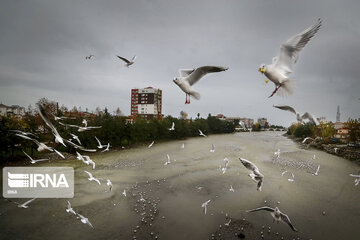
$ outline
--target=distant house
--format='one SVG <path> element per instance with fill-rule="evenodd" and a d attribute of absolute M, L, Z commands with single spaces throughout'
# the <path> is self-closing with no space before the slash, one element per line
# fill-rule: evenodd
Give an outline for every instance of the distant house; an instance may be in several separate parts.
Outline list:
<path fill-rule="evenodd" d="M 7 106 L 3 104 L 0 104 L 0 116 L 16 116 L 21 118 L 21 117 L 25 115 L 25 108 L 17 105 Z"/>
<path fill-rule="evenodd" d="M 334 124 L 334 128 L 337 129 L 335 130 L 342 129 L 344 124 L 343 122 L 335 122 Z"/>
<path fill-rule="evenodd" d="M 343 128 L 339 128 L 341 129 L 337 129 L 337 131 L 335 135 L 333 136 L 336 138 L 340 139 L 344 139 L 348 138 L 349 134 L 349 129 Z"/>

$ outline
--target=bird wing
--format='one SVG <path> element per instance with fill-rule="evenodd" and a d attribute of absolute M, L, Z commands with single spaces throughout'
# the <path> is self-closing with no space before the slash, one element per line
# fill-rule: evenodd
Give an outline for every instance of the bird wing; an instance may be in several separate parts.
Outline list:
<path fill-rule="evenodd" d="M 79 128 L 82 126 L 68 124 L 65 124 L 61 122 L 59 122 L 59 124 L 64 126 L 73 127 Z"/>
<path fill-rule="evenodd" d="M 31 199 L 22 204 L 23 205 L 25 206 L 26 205 L 35 200 L 37 198 L 32 198 L 34 199 Z"/>
<path fill-rule="evenodd" d="M 33 160 L 24 150 L 23 152 L 29 159 Z"/>
<path fill-rule="evenodd" d="M 298 231 L 292 224 L 289 218 L 286 214 L 282 213 L 280 213 L 281 219 L 290 226 L 292 230 L 297 232 Z"/>
<path fill-rule="evenodd" d="M 64 155 L 60 153 L 60 152 L 53 148 L 53 149 L 58 155 L 64 159 L 65 159 Z"/>
<path fill-rule="evenodd" d="M 263 178 L 259 178 L 257 186 L 257 190 L 260 191 L 261 191 L 261 188 L 263 184 Z"/>
<path fill-rule="evenodd" d="M 242 164 L 248 169 L 254 172 L 255 171 L 259 171 L 256 165 L 249 161 L 243 158 L 239 158 Z"/>
<path fill-rule="evenodd" d="M 136 57 L 136 55 L 134 55 L 134 56 L 131 60 L 133 63 L 135 61 Z"/>
<path fill-rule="evenodd" d="M 274 106 L 273 104 L 273 107 L 283 110 L 292 112 L 293 113 L 296 115 L 296 113 L 295 109 L 289 106 L 285 105 L 279 106 Z"/>
<path fill-rule="evenodd" d="M 278 58 L 276 59 L 274 64 L 277 69 L 281 71 L 286 75 L 291 74 L 293 66 L 297 61 L 299 53 L 316 33 L 319 29 L 322 23 L 321 19 L 317 19 L 319 20 L 312 26 L 308 28 L 302 32 L 292 37 L 282 44 L 280 48 L 280 52 Z"/>
<path fill-rule="evenodd" d="M 266 211 L 273 212 L 275 211 L 275 209 L 265 206 L 264 207 L 260 207 L 255 209 L 245 211 L 248 212 L 252 212 L 264 210 Z"/>
<path fill-rule="evenodd" d="M 117 57 L 127 63 L 129 63 L 131 62 L 127 59 L 123 57 L 119 56 L 117 56 Z"/>
<path fill-rule="evenodd" d="M 25 139 L 30 140 L 34 142 L 39 146 L 40 146 L 40 142 L 35 139 L 29 137 L 21 134 L 14 134 L 17 136 L 21 137 Z"/>
<path fill-rule="evenodd" d="M 69 201 L 67 201 L 68 205 L 69 210 L 71 207 L 71 205 Z"/>
<path fill-rule="evenodd" d="M 99 139 L 95 136 L 95 138 L 97 141 L 99 145 L 99 146 L 103 146 L 102 145 Z"/>
<path fill-rule="evenodd" d="M 198 68 L 197 68 L 188 76 L 187 80 L 190 85 L 192 85 L 196 83 L 198 81 L 205 75 L 209 73 L 218 72 L 224 71 L 228 69 L 229 68 L 214 66 L 203 66 Z"/>
<path fill-rule="evenodd" d="M 175 126 L 175 123 L 173 121 L 172 124 L 172 128 L 171 126 L 172 130 Z"/>
<path fill-rule="evenodd" d="M 179 69 L 179 73 L 181 77 L 185 77 L 189 75 L 195 71 L 195 69 Z"/>
<path fill-rule="evenodd" d="M 52 131 L 54 135 L 61 137 L 57 130 L 51 122 L 45 110 L 42 105 L 38 103 L 37 106 L 39 110 L 39 113 L 41 117 L 46 124 Z"/>
<path fill-rule="evenodd" d="M 303 119 L 307 119 L 316 125 L 319 125 L 319 123 L 317 119 L 311 114 L 309 112 L 305 112 L 301 117 Z"/>
<path fill-rule="evenodd" d="M 85 128 L 90 129 L 102 128 L 102 126 L 89 126 Z"/>
<path fill-rule="evenodd" d="M 83 172 L 85 172 L 90 176 L 88 177 L 93 178 L 93 176 L 90 172 L 86 171 Z"/>

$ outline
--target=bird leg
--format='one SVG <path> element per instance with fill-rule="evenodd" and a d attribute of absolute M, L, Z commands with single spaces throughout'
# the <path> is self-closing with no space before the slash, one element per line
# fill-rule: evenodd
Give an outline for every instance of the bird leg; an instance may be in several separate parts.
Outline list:
<path fill-rule="evenodd" d="M 185 104 L 190 104 L 190 95 L 186 93 L 186 100 Z M 189 101 L 188 99 L 189 96 Z"/>
<path fill-rule="evenodd" d="M 276 86 L 275 90 L 273 92 L 268 98 L 272 97 L 278 90 L 282 85 L 280 84 L 277 86 Z"/>

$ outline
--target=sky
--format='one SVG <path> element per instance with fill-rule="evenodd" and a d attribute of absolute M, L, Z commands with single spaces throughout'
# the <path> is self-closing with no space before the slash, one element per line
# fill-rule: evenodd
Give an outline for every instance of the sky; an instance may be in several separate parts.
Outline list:
<path fill-rule="evenodd" d="M 295 121 L 295 115 L 272 107 L 274 105 L 290 105 L 301 113 L 308 111 L 318 117 L 324 117 L 335 122 L 337 106 L 340 105 L 341 121 L 360 117 L 360 20 L 360 1 L 316 0 L 307 1 L 257 0 L 206 0 L 178 1 L 174 0 L 68 1 L 47 1 L 3 0 L 0 9 L 0 102 L 7 105 L 33 106 L 42 96 L 71 108 L 75 106 L 94 111 L 97 107 L 108 108 L 111 113 L 119 107 L 125 115 L 130 113 L 130 93 L 132 88 L 156 87 L 163 90 L 163 114 L 178 117 L 181 111 L 187 112 L 191 118 L 199 114 L 204 117 L 221 113 L 230 117 L 267 118 L 270 124 L 288 126 Z M 275 87 L 272 81 L 265 85 L 265 77 L 257 70 L 262 63 L 271 64 L 272 58 L 278 55 L 280 45 L 316 22 L 319 17 L 323 20 L 322 27 L 301 52 L 291 77 L 296 79 L 296 88 L 294 94 L 285 98 L 276 95 L 268 99 Z M 211 65 L 229 67 L 227 71 L 207 75 L 192 87 L 202 95 L 199 101 L 192 99 L 190 104 L 185 105 L 185 93 L 171 81 L 179 75 L 179 68 L 196 68 L 204 65 Z M 124 67 L 124 63 L 116 55 L 131 58 L 137 56 L 135 63 L 129 68 Z M 96 55 L 87 61 L 85 55 Z"/>

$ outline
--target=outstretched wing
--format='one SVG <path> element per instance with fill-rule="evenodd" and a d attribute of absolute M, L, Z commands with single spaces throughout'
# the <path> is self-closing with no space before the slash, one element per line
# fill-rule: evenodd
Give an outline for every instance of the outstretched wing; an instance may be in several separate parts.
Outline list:
<path fill-rule="evenodd" d="M 123 57 L 119 56 L 117 56 L 117 57 L 127 63 L 129 63 L 131 62 L 127 59 Z"/>
<path fill-rule="evenodd" d="M 306 112 L 300 117 L 304 120 L 305 119 L 307 119 L 311 122 L 315 124 L 316 126 L 320 124 L 319 123 L 317 119 L 311 114 L 307 112 Z"/>
<path fill-rule="evenodd" d="M 195 71 L 195 69 L 179 69 L 179 73 L 181 77 L 185 77 L 189 75 Z"/>
<path fill-rule="evenodd" d="M 273 107 L 283 110 L 292 112 L 293 113 L 296 115 L 296 113 L 295 109 L 291 107 L 286 105 L 278 106 L 273 105 Z"/>
<path fill-rule="evenodd" d="M 93 178 L 93 176 L 90 172 L 86 171 L 83 172 L 85 172 L 90 176 L 88 177 Z"/>
<path fill-rule="evenodd" d="M 292 230 L 297 232 L 298 231 L 292 224 L 289 218 L 286 214 L 282 213 L 280 214 L 282 221 L 283 221 L 288 224 L 291 228 Z"/>
<path fill-rule="evenodd" d="M 257 172 L 259 171 L 256 165 L 255 165 L 251 162 L 243 158 L 239 158 L 242 164 L 248 169 L 252 171 L 257 171 Z"/>
<path fill-rule="evenodd" d="M 254 209 L 245 211 L 248 212 L 252 212 L 264 210 L 267 211 L 272 212 L 276 211 L 274 209 L 266 206 L 258 208 Z"/>
<path fill-rule="evenodd" d="M 321 19 L 317 19 L 319 20 L 312 26 L 308 28 L 302 32 L 292 37 L 282 44 L 280 48 L 280 52 L 278 57 L 275 61 L 274 65 L 286 75 L 291 73 L 294 65 L 297 61 L 299 53 L 316 33 L 320 28 L 322 23 Z"/>
<path fill-rule="evenodd" d="M 196 68 L 188 77 L 188 81 L 190 85 L 192 85 L 196 83 L 198 81 L 205 75 L 209 73 L 225 71 L 229 68 L 214 66 L 201 66 L 203 67 Z"/>

